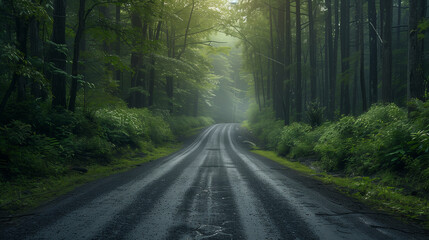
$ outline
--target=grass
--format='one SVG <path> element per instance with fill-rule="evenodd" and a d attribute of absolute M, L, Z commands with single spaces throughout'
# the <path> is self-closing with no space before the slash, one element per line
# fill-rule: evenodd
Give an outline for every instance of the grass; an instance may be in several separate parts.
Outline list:
<path fill-rule="evenodd" d="M 293 162 L 278 156 L 274 151 L 252 150 L 252 152 L 270 159 L 279 163 L 289 168 L 297 171 L 328 184 L 333 184 L 342 192 L 370 206 L 375 209 L 387 212 L 403 220 L 417 222 L 427 229 L 429 229 L 429 205 L 428 200 L 414 196 L 403 194 L 401 189 L 388 186 L 381 184 L 379 179 L 367 177 L 341 177 L 333 176 L 327 173 L 319 173 L 307 166 L 298 162 Z"/>
<path fill-rule="evenodd" d="M 180 149 L 182 144 L 175 143 L 171 143 L 165 146 L 156 148 L 150 152 L 145 152 L 143 156 L 139 156 L 135 152 L 120 156 L 115 159 L 108 165 L 94 165 L 85 167 L 89 171 L 83 174 L 72 170 L 68 171 L 65 175 L 35 180 L 36 179 L 20 179 L 13 182 L 0 183 L 0 210 L 10 214 L 19 214 L 28 211 L 71 191 L 77 187 L 89 182 L 117 173 L 126 171 L 140 164 L 166 156 Z"/>

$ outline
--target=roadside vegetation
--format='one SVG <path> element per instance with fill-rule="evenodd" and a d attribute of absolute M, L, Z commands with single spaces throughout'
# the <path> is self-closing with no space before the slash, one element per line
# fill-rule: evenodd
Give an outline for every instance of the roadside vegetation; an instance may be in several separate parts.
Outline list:
<path fill-rule="evenodd" d="M 0 127 L 0 209 L 7 210 L 20 210 L 36 206 L 43 201 L 68 191 L 85 182 L 117 172 L 125 170 L 137 164 L 167 155 L 179 148 L 178 139 L 193 130 L 212 124 L 213 120 L 206 117 L 172 116 L 165 112 L 157 112 L 146 109 L 130 109 L 118 103 L 115 107 L 107 107 L 85 112 L 78 111 L 74 113 L 63 109 L 52 109 L 44 105 L 33 102 L 27 102 L 23 104 L 11 106 L 7 109 L 7 119 L 2 119 L 6 123 Z"/>
<path fill-rule="evenodd" d="M 256 107 L 249 109 L 249 120 L 245 124 L 260 141 L 265 144 L 265 149 L 278 154 L 261 151 L 256 152 L 292 168 L 315 176 L 325 182 L 333 183 L 339 186 L 341 190 L 365 202 L 372 204 L 376 208 L 381 209 L 422 222 L 429 228 L 429 206 L 428 202 L 429 184 L 429 102 L 415 101 L 409 104 L 410 113 L 394 104 L 383 105 L 379 104 L 374 105 L 366 112 L 358 116 L 344 116 L 335 121 L 320 122 L 321 118 L 313 118 L 322 112 L 314 113 L 310 107 L 307 116 L 308 123 L 294 123 L 284 126 L 282 121 L 276 121 L 274 114 L 270 109 L 265 109 L 260 113 Z"/>

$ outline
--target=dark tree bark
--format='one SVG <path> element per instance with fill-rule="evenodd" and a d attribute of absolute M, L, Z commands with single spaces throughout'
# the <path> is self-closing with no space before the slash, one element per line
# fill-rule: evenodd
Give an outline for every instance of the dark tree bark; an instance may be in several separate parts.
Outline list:
<path fill-rule="evenodd" d="M 328 79 L 325 80 L 329 82 L 329 88 L 326 89 L 327 93 L 329 97 L 328 102 L 328 113 L 330 118 L 333 119 L 334 115 L 335 107 L 335 103 L 336 81 L 336 73 L 334 69 L 335 64 L 334 59 L 332 32 L 332 5 L 331 0 L 326 0 L 326 4 L 327 10 L 325 20 L 325 27 L 326 41 L 327 43 L 325 47 L 327 48 L 327 67 L 326 72 L 327 70 Z"/>
<path fill-rule="evenodd" d="M 174 80 L 173 76 L 169 75 L 167 76 L 166 77 L 166 92 L 168 100 L 168 103 L 167 103 L 170 114 L 172 114 L 174 109 L 173 108 L 173 97 L 174 91 L 173 86 Z M 172 28 L 171 33 L 167 32 L 167 43 L 168 53 L 168 57 L 173 58 L 175 58 L 175 30 L 173 29 Z"/>
<path fill-rule="evenodd" d="M 80 45 L 82 36 L 85 29 L 85 21 L 84 17 L 85 11 L 85 6 L 86 0 L 80 0 L 79 2 L 78 19 L 78 25 L 74 41 L 73 50 L 72 74 L 72 82 L 70 90 L 69 110 L 74 112 L 75 110 L 77 92 L 78 78 L 78 70 L 80 51 Z"/>
<path fill-rule="evenodd" d="M 25 91 L 24 80 L 22 76 L 16 71 L 12 75 L 12 80 L 7 90 L 0 103 L 0 116 L 1 116 L 6 106 L 7 102 L 15 89 L 18 84 L 18 92 L 17 101 L 23 101 L 25 97 Z M 27 55 L 27 41 L 28 23 L 22 19 L 16 16 L 15 20 L 16 26 L 16 38 L 17 48 L 22 54 L 25 59 Z M 21 60 L 18 64 L 24 64 Z"/>
<path fill-rule="evenodd" d="M 17 48 L 23 55 L 23 59 L 27 58 L 27 48 L 28 30 L 29 26 L 28 21 L 20 18 L 21 17 L 16 17 L 16 30 Z M 15 72 L 12 78 L 16 78 L 17 84 L 17 101 L 20 102 L 26 99 L 26 79 Z M 19 64 L 23 64 L 22 62 Z"/>
<path fill-rule="evenodd" d="M 313 4 L 313 0 L 308 0 L 308 5 L 309 27 L 309 38 L 310 66 L 310 98 L 312 102 L 316 101 L 317 97 L 317 92 L 316 88 L 317 84 L 317 54 L 316 47 L 317 49 L 316 37 L 316 33 L 314 27 L 314 21 Z"/>
<path fill-rule="evenodd" d="M 302 67 L 301 58 L 302 54 L 301 31 L 301 21 L 300 14 L 301 16 L 300 9 L 300 0 L 296 0 L 296 55 L 297 63 L 296 84 L 296 119 L 298 122 L 301 121 L 302 115 L 302 88 L 301 84 L 302 78 Z"/>
<path fill-rule="evenodd" d="M 273 99 L 272 103 L 273 105 L 273 109 L 276 111 L 277 109 L 277 98 L 279 97 L 276 91 L 276 87 L 277 85 L 276 81 L 277 71 L 277 63 L 272 62 L 271 64 L 272 68 L 271 69 L 272 87 Z M 270 42 L 271 58 L 274 59 L 276 58 L 274 45 L 273 30 L 273 18 L 271 2 L 270 0 L 269 10 L 269 14 L 270 34 Z M 276 112 L 276 116 L 278 116 L 278 113 Z"/>
<path fill-rule="evenodd" d="M 119 29 L 118 29 L 116 33 L 115 48 L 116 55 L 120 56 L 121 54 L 121 45 L 120 34 Z M 115 23 L 117 28 L 119 28 L 120 24 L 121 20 L 121 5 L 119 4 L 117 4 L 115 10 Z M 115 73 L 115 78 L 118 83 L 120 83 L 122 88 L 123 88 L 123 85 L 122 74 L 121 70 L 116 70 Z"/>
<path fill-rule="evenodd" d="M 383 42 L 382 75 L 382 98 L 383 102 L 393 102 L 392 89 L 392 19 L 393 5 L 392 1 L 380 1 L 384 3 L 383 4 L 383 19 L 382 23 L 383 23 L 382 27 L 383 31 L 382 38 Z"/>
<path fill-rule="evenodd" d="M 65 34 L 66 12 L 66 0 L 54 0 L 53 21 L 52 37 L 52 41 L 56 44 L 63 45 L 65 44 Z M 66 75 L 63 73 L 54 72 L 52 75 L 52 107 L 59 106 L 66 108 Z M 55 47 L 53 47 L 51 51 L 51 58 L 56 68 L 66 73 L 66 55 Z"/>
<path fill-rule="evenodd" d="M 154 98 L 155 78 L 155 55 L 152 53 L 150 57 L 150 63 L 149 82 L 149 90 L 148 88 L 149 94 L 148 105 L 149 107 L 154 105 Z M 155 38 L 156 41 L 159 40 L 160 33 L 161 29 L 162 22 L 160 21 L 159 21 L 156 29 Z"/>
<path fill-rule="evenodd" d="M 346 115 L 350 113 L 350 106 L 349 85 L 350 78 L 349 75 L 349 69 L 350 47 L 349 48 L 350 40 L 350 31 L 349 27 L 350 15 L 350 5 L 349 1 L 341 1 L 341 70 L 342 74 L 341 85 L 341 91 L 340 114 L 346 114 Z"/>
<path fill-rule="evenodd" d="M 286 0 L 285 17 L 286 18 L 285 25 L 286 40 L 285 45 L 286 43 L 285 50 L 285 96 L 284 105 L 285 125 L 288 125 L 290 122 L 290 114 L 291 90 L 292 86 L 291 81 L 291 75 L 292 53 L 292 38 L 291 15 L 291 7 L 290 0 Z"/>
<path fill-rule="evenodd" d="M 263 65 L 263 64 L 260 53 L 259 55 L 258 53 L 258 64 L 259 68 L 260 82 L 262 94 L 263 100 L 263 105 L 265 108 L 266 104 L 266 98 L 264 82 Z M 259 52 L 261 52 L 260 50 Z"/>
<path fill-rule="evenodd" d="M 362 102 L 362 110 L 365 112 L 367 109 L 367 105 L 366 88 L 365 83 L 364 62 L 364 30 L 363 23 L 364 25 L 363 12 L 363 0 L 357 0 L 356 3 L 356 8 L 358 20 L 357 25 L 358 29 L 357 33 L 358 37 L 359 55 L 359 71 L 360 83 Z"/>
<path fill-rule="evenodd" d="M 266 69 L 268 70 L 267 75 L 267 85 L 266 89 L 267 93 L 267 99 L 268 101 L 271 100 L 271 86 L 272 82 L 271 82 L 272 80 L 270 72 L 271 74 L 271 62 L 272 61 L 268 60 L 265 62 L 267 63 L 266 67 L 267 67 Z"/>
<path fill-rule="evenodd" d="M 377 45 L 377 34 L 376 30 L 377 26 L 377 21 L 376 8 L 375 1 L 368 1 L 368 5 L 369 39 L 370 60 L 369 65 L 369 99 L 371 104 L 378 101 L 378 73 L 377 69 L 378 67 L 378 63 L 377 52 L 378 54 Z"/>
<path fill-rule="evenodd" d="M 337 86 L 337 72 L 338 66 L 337 64 L 338 60 L 339 40 L 340 32 L 339 25 L 339 0 L 334 0 L 334 20 L 335 18 L 334 32 L 333 53 L 333 58 L 332 65 L 333 63 L 332 69 L 333 73 L 331 81 L 332 94 L 333 101 L 332 105 L 333 105 L 333 113 L 332 117 L 334 117 L 335 113 L 336 102 Z"/>
<path fill-rule="evenodd" d="M 410 13 L 409 22 L 409 28 L 408 51 L 408 73 L 407 73 L 408 98 L 416 98 L 424 101 L 424 96 L 426 88 L 425 82 L 424 59 L 424 39 L 418 37 L 419 32 L 418 25 L 421 20 L 425 18 L 426 14 L 427 3 L 426 0 L 414 0 L 410 2 L 409 8 Z"/>
<path fill-rule="evenodd" d="M 281 0 L 279 3 L 277 17 L 278 15 L 277 21 L 278 19 L 277 28 L 277 61 L 282 64 L 277 64 L 276 87 L 275 92 L 278 96 L 277 99 L 276 108 L 277 118 L 285 119 L 285 116 L 283 107 L 284 103 L 283 104 L 284 81 L 284 71 L 285 69 L 283 64 L 285 59 L 284 55 L 285 37 L 285 3 Z"/>
<path fill-rule="evenodd" d="M 398 5 L 397 12 L 397 26 L 400 26 L 401 25 L 402 17 L 402 10 L 401 12 L 402 6 L 402 0 L 397 0 Z M 399 48 L 401 47 L 400 36 L 401 29 L 402 28 L 398 27 L 396 31 L 396 44 L 397 48 Z"/>
<path fill-rule="evenodd" d="M 145 35 L 147 31 L 147 24 L 143 24 L 140 16 L 138 12 L 131 12 L 131 24 L 135 31 L 140 32 L 139 37 L 135 42 L 137 49 L 133 50 L 131 57 L 131 67 L 134 73 L 133 73 L 131 81 L 131 88 L 134 88 L 130 95 L 130 101 L 129 103 L 130 107 L 134 107 L 138 108 L 143 107 L 143 97 L 141 92 L 144 88 L 143 81 L 144 75 L 142 71 L 143 65 L 143 54 L 141 53 L 143 45 L 143 41 L 145 40 Z"/>
<path fill-rule="evenodd" d="M 39 33 L 39 27 L 40 23 L 34 17 L 30 22 L 29 31 L 30 53 L 31 56 L 37 58 L 42 59 L 42 55 L 41 46 L 40 48 L 41 43 Z M 31 85 L 31 94 L 36 98 L 42 97 L 42 88 L 40 83 L 33 79 L 32 78 Z M 39 69 L 40 72 L 43 69 Z"/>

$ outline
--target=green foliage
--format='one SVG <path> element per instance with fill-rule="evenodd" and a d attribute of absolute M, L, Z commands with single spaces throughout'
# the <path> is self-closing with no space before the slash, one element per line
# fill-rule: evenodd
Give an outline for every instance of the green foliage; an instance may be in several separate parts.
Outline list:
<path fill-rule="evenodd" d="M 311 127 L 309 125 L 302 123 L 297 123 L 295 122 L 290 125 L 286 126 L 285 125 L 281 133 L 281 135 L 280 140 L 277 147 L 278 154 L 284 156 L 290 153 L 292 149 L 293 148 L 300 144 L 304 137 L 305 136 L 311 131 Z"/>
<path fill-rule="evenodd" d="M 187 136 L 189 133 L 191 129 L 203 127 L 208 126 L 214 123 L 213 119 L 209 118 L 210 117 L 205 117 L 199 116 L 201 117 L 179 116 L 167 116 L 167 120 L 174 135 L 180 137 Z"/>
<path fill-rule="evenodd" d="M 307 106 L 307 112 L 306 112 L 309 123 L 312 127 L 316 127 L 321 125 L 323 121 L 323 115 L 325 108 L 320 105 L 320 102 L 316 102 L 318 101 L 314 102 L 310 102 Z"/>
<path fill-rule="evenodd" d="M 6 124 L 0 125 L 0 180 L 13 180 L 21 176 L 27 178 L 56 176 L 62 174 L 68 167 L 77 165 L 84 166 L 95 164 L 107 164 L 111 162 L 116 152 L 128 152 L 133 149 L 146 152 L 154 150 L 154 146 L 164 145 L 175 140 L 175 137 L 190 131 L 191 129 L 212 124 L 214 120 L 204 117 L 174 117 L 153 112 L 147 109 L 130 109 L 126 107 L 102 108 L 92 112 L 79 112 L 73 113 L 61 108 L 51 110 L 50 106 L 31 101 L 9 105 L 7 109 L 7 118 L 2 119 Z"/>
<path fill-rule="evenodd" d="M 258 117 L 250 115 L 249 124 L 254 133 L 267 143 L 277 144 L 277 154 L 294 158 L 315 155 L 320 159 L 316 164 L 326 171 L 340 172 L 352 176 L 360 176 L 389 175 L 394 177 L 387 181 L 391 184 L 398 185 L 405 185 L 423 194 L 429 190 L 429 104 L 415 101 L 410 104 L 411 111 L 407 115 L 407 112 L 393 104 L 385 105 L 374 105 L 365 113 L 357 117 L 345 116 L 332 123 L 327 122 L 315 128 L 303 123 L 293 123 L 280 129 L 273 125 L 274 120 L 273 114 Z M 280 132 L 280 137 L 267 135 L 271 131 Z"/>
<path fill-rule="evenodd" d="M 247 111 L 249 127 L 252 132 L 256 136 L 265 144 L 268 149 L 276 149 L 281 136 L 281 132 L 283 127 L 283 121 L 275 120 L 274 113 L 270 108 L 265 108 L 260 111 L 255 103 L 249 107 L 248 113 Z"/>

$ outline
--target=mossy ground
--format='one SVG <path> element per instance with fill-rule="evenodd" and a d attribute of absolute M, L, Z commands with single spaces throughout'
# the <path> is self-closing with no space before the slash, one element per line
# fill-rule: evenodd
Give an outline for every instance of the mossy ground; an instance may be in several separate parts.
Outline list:
<path fill-rule="evenodd" d="M 28 211 L 69 192 L 77 187 L 89 182 L 117 173 L 126 171 L 136 166 L 162 157 L 167 156 L 180 149 L 182 145 L 181 143 L 171 143 L 164 146 L 155 148 L 149 152 L 140 152 L 132 151 L 126 154 L 121 155 L 115 158 L 112 162 L 107 165 L 102 165 L 96 164 L 85 167 L 89 172 L 81 173 L 76 171 L 70 170 L 65 174 L 60 176 L 37 179 L 18 179 L 12 182 L 0 183 L 0 209 L 6 214 L 20 214 Z"/>

